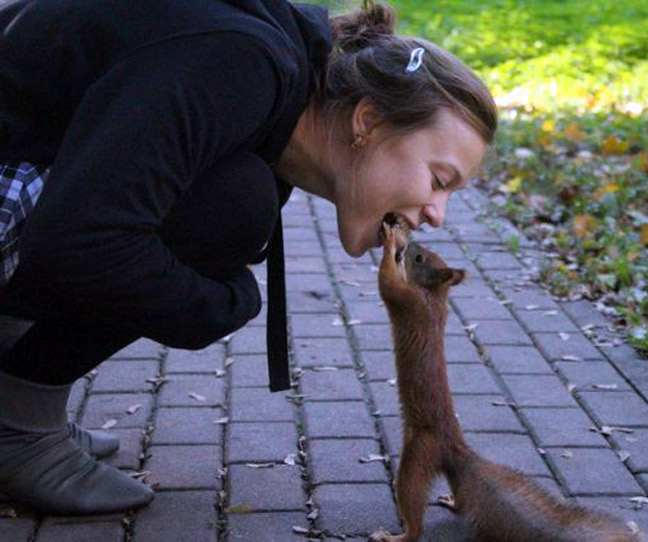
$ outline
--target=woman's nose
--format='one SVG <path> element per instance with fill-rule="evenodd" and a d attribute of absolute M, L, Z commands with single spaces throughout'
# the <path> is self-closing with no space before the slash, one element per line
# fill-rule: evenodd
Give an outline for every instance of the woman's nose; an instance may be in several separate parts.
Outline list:
<path fill-rule="evenodd" d="M 442 226 L 444 221 L 449 195 L 448 193 L 443 192 L 435 195 L 435 199 L 430 203 L 424 206 L 423 212 L 425 221 L 433 227 L 438 228 Z"/>

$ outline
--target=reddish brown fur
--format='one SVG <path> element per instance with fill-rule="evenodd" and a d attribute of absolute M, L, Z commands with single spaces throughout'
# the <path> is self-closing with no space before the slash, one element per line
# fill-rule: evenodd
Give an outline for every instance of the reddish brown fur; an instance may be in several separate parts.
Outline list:
<path fill-rule="evenodd" d="M 404 429 L 404 443 L 396 485 L 398 507 L 406 526 L 406 532 L 398 537 L 382 531 L 373 534 L 371 540 L 389 542 L 417 542 L 423 530 L 422 521 L 430 483 L 438 473 L 446 476 L 455 496 L 455 509 L 471 523 L 479 542 L 638 542 L 641 538 L 630 533 L 621 521 L 604 513 L 597 513 L 554 499 L 522 474 L 507 467 L 490 463 L 482 459 L 467 445 L 455 416 L 452 399 L 448 384 L 443 339 L 447 316 L 447 297 L 449 288 L 463 279 L 463 271 L 449 269 L 437 255 L 414 244 L 406 248 L 405 232 L 400 228 L 384 226 L 385 249 L 379 275 L 379 289 L 390 316 Z"/>

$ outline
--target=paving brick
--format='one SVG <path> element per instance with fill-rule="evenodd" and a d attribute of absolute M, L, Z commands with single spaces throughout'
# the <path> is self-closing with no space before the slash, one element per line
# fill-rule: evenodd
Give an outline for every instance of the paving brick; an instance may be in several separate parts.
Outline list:
<path fill-rule="evenodd" d="M 335 305 L 335 297 L 332 291 L 328 289 L 324 290 L 312 289 L 307 290 L 286 292 L 286 296 L 288 310 L 290 314 L 297 313 L 337 313 L 337 309 Z"/>
<path fill-rule="evenodd" d="M 159 405 L 164 406 L 218 406 L 223 404 L 224 400 L 224 384 L 222 378 L 218 378 L 214 375 L 194 375 L 175 374 L 167 376 L 168 380 L 164 383 L 159 394 Z"/>
<path fill-rule="evenodd" d="M 507 402 L 500 395 L 459 395 L 453 397 L 454 407 L 463 431 L 490 431 L 513 432 L 524 432 L 523 427 L 511 407 L 505 406 L 498 406 Z"/>
<path fill-rule="evenodd" d="M 541 352 L 550 360 L 561 360 L 566 356 L 571 357 L 575 357 L 582 360 L 602 360 L 603 356 L 590 341 L 579 332 L 577 333 L 571 333 L 569 340 L 565 341 L 560 338 L 557 333 L 533 333 L 532 336 Z"/>
<path fill-rule="evenodd" d="M 648 405 L 642 399 L 632 392 L 583 392 L 579 395 L 594 415 L 600 425 L 648 427 Z"/>
<path fill-rule="evenodd" d="M 445 336 L 444 343 L 446 359 L 447 363 L 464 362 L 468 362 L 481 363 L 476 346 L 466 337 Z"/>
<path fill-rule="evenodd" d="M 223 362 L 225 358 L 225 345 L 221 343 L 215 343 L 206 348 L 199 350 L 186 350 L 170 348 L 169 347 L 165 361 L 164 368 L 164 373 L 212 373 L 223 367 Z"/>
<path fill-rule="evenodd" d="M 503 375 L 502 377 L 518 406 L 561 407 L 566 407 L 577 406 L 575 401 L 559 378 L 554 375 Z"/>
<path fill-rule="evenodd" d="M 303 535 L 294 533 L 293 526 L 309 529 L 309 525 L 305 513 L 285 512 L 263 512 L 265 513 L 241 514 L 230 514 L 228 518 L 227 541 L 232 542 L 239 541 L 250 542 L 255 541 L 302 542 L 306 540 Z"/>
<path fill-rule="evenodd" d="M 157 342 L 147 339 L 140 339 L 114 354 L 110 358 L 111 360 L 134 359 L 154 359 L 159 360 L 164 352 L 165 347 Z"/>
<path fill-rule="evenodd" d="M 493 345 L 487 347 L 486 352 L 490 361 L 500 374 L 553 374 L 551 367 L 535 348 L 526 346 L 497 346 Z"/>
<path fill-rule="evenodd" d="M 333 437 L 365 437 L 370 438 L 375 436 L 374 421 L 368 413 L 365 403 L 361 401 L 346 401 L 342 402 L 304 402 L 307 432 L 310 438 Z"/>
<path fill-rule="evenodd" d="M 560 305 L 576 322 L 579 327 L 590 325 L 601 326 L 606 326 L 609 324 L 609 320 L 603 314 L 596 310 L 590 301 L 584 300 L 579 300 L 577 301 L 560 303 Z"/>
<path fill-rule="evenodd" d="M 118 436 L 120 444 L 118 451 L 107 458 L 102 460 L 112 465 L 118 468 L 136 471 L 140 468 L 141 455 L 143 451 L 143 431 L 139 428 L 134 429 L 111 429 L 110 432 Z"/>
<path fill-rule="evenodd" d="M 152 360 L 130 360 L 126 361 L 117 361 L 109 363 L 103 363 L 99 368 L 98 373 L 92 384 L 92 392 L 127 392 L 148 391 L 152 389 L 152 384 L 146 380 L 151 379 L 157 376 L 159 362 Z"/>
<path fill-rule="evenodd" d="M 579 391 L 589 390 L 593 391 L 608 388 L 597 388 L 597 386 L 615 386 L 614 390 L 627 391 L 631 389 L 626 381 L 618 373 L 608 361 L 586 361 L 584 362 L 558 362 L 554 365 L 565 380 L 577 386 Z"/>
<path fill-rule="evenodd" d="M 233 423 L 229 425 L 227 442 L 228 462 L 282 462 L 288 455 L 297 453 L 297 441 L 298 437 L 294 423 L 285 422 L 275 423 Z"/>
<path fill-rule="evenodd" d="M 639 495 L 641 491 L 640 487 L 612 449 L 600 448 L 561 448 L 559 449 L 548 449 L 547 453 L 563 477 L 570 494 L 576 495 L 581 494 L 593 495 L 597 494 L 616 495 Z"/>
<path fill-rule="evenodd" d="M 160 489 L 215 489 L 217 472 L 221 465 L 221 447 L 214 445 L 173 445 L 171 446 L 151 446 L 148 450 L 149 456 L 146 465 L 146 469 L 151 471 L 152 475 L 159 481 Z"/>
<path fill-rule="evenodd" d="M 382 301 L 374 300 L 366 300 L 368 301 L 358 302 L 347 305 L 347 312 L 351 320 L 358 320 L 364 324 L 389 324 L 389 317 Z"/>
<path fill-rule="evenodd" d="M 400 406 L 397 387 L 386 382 L 374 382 L 370 383 L 370 388 L 375 404 L 380 416 L 391 416 L 400 414 Z"/>
<path fill-rule="evenodd" d="M 452 301 L 461 298 L 486 299 L 495 295 L 493 289 L 482 280 L 478 279 L 479 275 L 473 275 L 463 282 L 450 290 L 449 297 Z"/>
<path fill-rule="evenodd" d="M 230 351 L 233 355 L 242 354 L 264 354 L 267 352 L 266 339 L 266 332 L 264 328 L 256 327 L 244 327 L 244 328 L 234 333 L 230 341 Z"/>
<path fill-rule="evenodd" d="M 522 435 L 506 433 L 466 433 L 466 440 L 477 452 L 488 460 L 520 470 L 529 476 L 551 476 L 551 473 L 529 437 Z"/>
<path fill-rule="evenodd" d="M 110 420 L 117 420 L 116 428 L 123 428 L 144 427 L 149 419 L 153 402 L 152 394 L 138 393 L 132 394 L 90 394 L 82 419 L 82 425 L 89 429 L 99 428 Z M 127 410 L 136 405 L 143 405 L 133 414 L 128 414 Z"/>
<path fill-rule="evenodd" d="M 420 539 L 438 542 L 474 542 L 470 525 L 466 519 L 441 506 L 430 506 L 424 511 L 423 528 L 423 533 Z"/>
<path fill-rule="evenodd" d="M 641 358 L 637 352 L 630 346 L 626 344 L 622 344 L 615 348 L 605 348 L 606 355 L 618 370 L 642 393 L 645 398 L 648 398 L 648 373 L 646 360 Z"/>
<path fill-rule="evenodd" d="M 217 519 L 215 507 L 216 495 L 214 491 L 170 491 L 158 493 L 151 504 L 140 512 L 135 523 L 135 534 L 134 539 L 138 542 L 161 542 L 161 532 L 166 541 L 217 542 Z"/>
<path fill-rule="evenodd" d="M 291 318 L 293 335 L 298 340 L 302 338 L 325 337 L 342 338 L 346 338 L 346 327 L 342 322 L 340 315 L 324 314 L 302 314 Z"/>
<path fill-rule="evenodd" d="M 58 523 L 48 518 L 41 526 L 39 530 L 38 537 L 38 542 L 94 542 L 98 540 L 102 542 L 122 542 L 124 535 L 124 529 L 120 521 L 106 522 L 92 521 L 85 523 Z"/>
<path fill-rule="evenodd" d="M 301 377 L 301 391 L 306 397 L 306 401 L 337 400 L 363 400 L 363 394 L 361 386 L 357 379 L 355 371 L 351 369 L 338 369 L 340 370 L 323 371 L 305 370 Z"/>
<path fill-rule="evenodd" d="M 33 519 L 13 518 L 0 518 L 0 540 L 11 542 L 27 542 L 31 540 L 32 534 L 35 529 L 36 523 Z M 0 503 L 0 511 L 4 508 Z"/>
<path fill-rule="evenodd" d="M 463 318 L 470 321 L 475 320 L 512 320 L 513 318 L 509 311 L 493 296 L 492 298 L 481 299 L 477 304 L 473 299 L 465 298 L 458 298 L 452 303 Z"/>
<path fill-rule="evenodd" d="M 327 270 L 323 258 L 319 256 L 310 257 L 306 256 L 302 256 L 298 257 L 292 257 L 286 258 L 285 264 L 286 274 L 297 274 L 301 273 L 310 274 L 326 274 Z"/>
<path fill-rule="evenodd" d="M 301 227 L 297 228 L 293 227 L 285 227 L 284 230 L 284 238 L 286 243 L 289 243 L 293 241 L 302 241 L 317 242 L 318 240 L 317 236 L 315 232 L 312 228 L 305 228 Z"/>
<path fill-rule="evenodd" d="M 549 332 L 580 333 L 579 328 L 575 326 L 571 320 L 560 310 L 556 311 L 552 310 L 548 311 L 544 310 L 521 310 L 517 312 L 518 318 L 529 332 Z"/>
<path fill-rule="evenodd" d="M 285 253 L 286 257 L 313 256 L 321 256 L 322 252 L 321 244 L 317 241 L 297 241 L 293 240 L 285 246 Z"/>
<path fill-rule="evenodd" d="M 379 302 L 380 300 L 377 284 L 363 284 L 358 285 L 340 284 L 339 289 L 346 306 L 357 302 L 372 301 Z"/>
<path fill-rule="evenodd" d="M 645 505 L 641 508 L 637 509 L 628 497 L 578 497 L 577 502 L 582 505 L 592 509 L 604 511 L 609 513 L 621 519 L 625 522 L 634 522 L 638 526 L 644 537 L 648 535 L 648 506 Z"/>
<path fill-rule="evenodd" d="M 479 344 L 484 345 L 532 345 L 530 338 L 517 322 L 511 321 L 491 321 L 481 320 L 474 322 L 480 325 L 474 329 L 475 337 Z"/>
<path fill-rule="evenodd" d="M 486 270 L 497 269 L 521 269 L 521 266 L 517 259 L 510 254 L 504 252 L 494 251 L 479 254 L 476 264 L 481 268 Z"/>
<path fill-rule="evenodd" d="M 309 291 L 313 290 L 322 291 L 331 291 L 329 279 L 328 275 L 308 275 L 305 274 L 301 275 L 286 275 L 286 287 L 287 291 Z"/>
<path fill-rule="evenodd" d="M 648 450 L 648 429 L 636 429 L 631 433 L 613 431 L 611 435 L 612 440 L 618 449 L 627 451 L 630 455 L 629 459 L 626 462 L 633 472 L 648 472 L 648 455 L 645 450 Z"/>
<path fill-rule="evenodd" d="M 71 420 L 76 420 L 80 412 L 81 407 L 85 397 L 88 385 L 88 380 L 85 378 L 80 378 L 75 381 L 71 390 L 67 405 L 67 411 L 68 415 Z"/>
<path fill-rule="evenodd" d="M 500 241 L 499 237 L 489 229 L 486 225 L 478 223 L 466 223 L 453 226 L 451 230 L 455 232 L 459 239 L 465 242 L 480 243 L 499 243 Z"/>
<path fill-rule="evenodd" d="M 482 365 L 476 364 L 448 364 L 447 369 L 448 381 L 453 394 L 487 394 L 500 393 L 500 389 L 493 379 L 488 368 Z M 429 384 L 434 386 L 434 383 Z"/>
<path fill-rule="evenodd" d="M 267 388 L 269 381 L 267 355 L 238 355 L 234 358 L 234 363 L 228 368 L 232 375 L 232 386 L 237 387 L 262 387 Z"/>
<path fill-rule="evenodd" d="M 390 416 L 386 417 L 381 417 L 380 421 L 385 433 L 387 450 L 392 459 L 400 455 L 403 443 L 403 424 L 400 416 Z"/>
<path fill-rule="evenodd" d="M 284 392 L 272 393 L 264 389 L 256 388 L 232 388 L 231 393 L 232 399 L 230 421 L 234 422 L 249 421 L 293 421 L 293 406 L 285 397 L 290 394 Z"/>
<path fill-rule="evenodd" d="M 379 454 L 380 450 L 377 441 L 365 439 L 328 439 L 324 440 L 314 439 L 309 442 L 309 454 L 312 477 L 315 484 L 334 482 L 388 482 L 387 473 L 383 462 L 376 461 L 361 463 L 361 458 L 367 458 L 372 454 Z"/>
<path fill-rule="evenodd" d="M 556 446 L 607 446 L 607 442 L 601 435 L 590 430 L 594 423 L 580 408 L 530 408 L 522 410 L 524 415 L 531 425 L 541 447 Z"/>
<path fill-rule="evenodd" d="M 354 285 L 359 283 L 362 284 L 372 284 L 376 283 L 378 275 L 376 266 L 363 264 L 347 263 L 332 264 L 332 270 L 336 281 L 341 284 L 347 284 Z"/>
<path fill-rule="evenodd" d="M 223 409 L 207 407 L 177 407 L 175 408 L 161 408 L 157 411 L 154 431 L 152 437 L 152 444 L 222 444 L 222 425 L 213 422 L 225 416 Z"/>
<path fill-rule="evenodd" d="M 394 355 L 392 351 L 366 351 L 360 353 L 360 358 L 362 361 L 366 371 L 369 380 L 386 380 L 396 378 L 396 372 Z"/>
<path fill-rule="evenodd" d="M 308 339 L 300 338 L 294 340 L 294 353 L 297 363 L 302 367 L 325 366 L 353 367 L 352 351 L 346 339 L 338 338 L 324 338 Z"/>
<path fill-rule="evenodd" d="M 325 484 L 314 488 L 313 498 L 320 511 L 318 522 L 319 526 L 331 533 L 367 535 L 376 530 L 383 529 L 392 532 L 399 532 L 400 525 L 390 489 L 387 484 Z"/>
<path fill-rule="evenodd" d="M 271 468 L 254 468 L 243 465 L 230 465 L 228 469 L 229 495 L 229 508 L 244 506 L 252 511 L 289 510 L 304 510 L 307 497 L 303 494 L 300 472 L 298 466 L 278 465 Z"/>
<path fill-rule="evenodd" d="M 354 332 L 357 338 L 359 347 L 362 350 L 392 350 L 392 344 L 391 326 L 386 324 L 383 325 L 377 324 L 373 325 L 354 326 Z"/>
<path fill-rule="evenodd" d="M 522 310 L 558 310 L 559 306 L 549 295 L 548 293 L 536 287 L 527 287 L 523 289 L 506 287 L 501 290 L 507 300 L 511 301 L 510 306 L 515 309 Z"/>

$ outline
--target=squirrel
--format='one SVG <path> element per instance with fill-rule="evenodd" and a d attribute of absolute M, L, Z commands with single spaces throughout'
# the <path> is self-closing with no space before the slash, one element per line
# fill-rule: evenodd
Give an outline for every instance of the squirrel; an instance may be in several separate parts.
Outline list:
<path fill-rule="evenodd" d="M 396 536 L 380 530 L 370 536 L 372 542 L 416 542 L 423 533 L 423 515 L 431 482 L 438 474 L 446 477 L 454 496 L 454 511 L 467 519 L 478 542 L 641 542 L 640 534 L 632 532 L 620 519 L 603 512 L 591 511 L 571 503 L 560 502 L 519 471 L 483 459 L 467 444 L 455 415 L 448 383 L 443 339 L 448 312 L 447 299 L 449 288 L 460 283 L 465 277 L 465 270 L 449 268 L 439 256 L 416 243 L 407 243 L 407 227 L 385 222 L 382 227 L 384 251 L 379 273 L 379 291 L 389 313 L 393 336 L 399 394 L 404 425 L 404 443 L 395 487 L 398 510 L 405 523 L 406 533 Z"/>

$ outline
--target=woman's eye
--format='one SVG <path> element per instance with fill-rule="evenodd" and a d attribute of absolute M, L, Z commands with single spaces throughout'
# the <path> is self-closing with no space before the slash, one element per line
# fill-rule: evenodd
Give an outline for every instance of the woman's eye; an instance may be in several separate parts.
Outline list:
<path fill-rule="evenodd" d="M 414 259 L 415 263 L 417 264 L 421 264 L 424 262 L 424 258 L 422 254 L 417 254 Z"/>
<path fill-rule="evenodd" d="M 444 190 L 445 188 L 445 186 L 441 182 L 437 176 L 434 176 L 433 179 L 433 189 L 436 190 Z"/>

